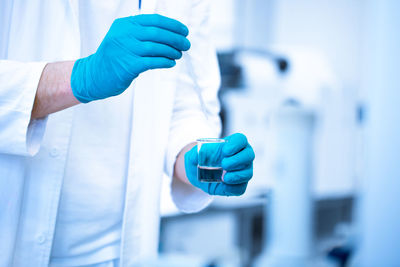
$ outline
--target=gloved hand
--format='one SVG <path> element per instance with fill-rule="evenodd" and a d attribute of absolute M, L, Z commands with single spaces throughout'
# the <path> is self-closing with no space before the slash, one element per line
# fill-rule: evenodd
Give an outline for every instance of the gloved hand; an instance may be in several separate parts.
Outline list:
<path fill-rule="evenodd" d="M 164 68 L 170 68 L 176 65 L 175 60 L 182 57 L 182 51 L 187 51 L 190 47 L 190 43 L 186 37 L 188 33 L 187 27 L 178 21 L 156 14 L 140 15 L 116 19 L 109 30 L 96 52 L 88 57 L 77 60 L 74 65 L 71 76 L 71 85 L 74 96 L 81 102 L 86 103 L 93 100 L 103 99 L 112 96 L 118 95 L 125 91 L 136 77 L 141 73 L 149 69 Z"/>
<path fill-rule="evenodd" d="M 253 172 L 253 161 L 255 157 L 254 151 L 243 134 L 237 133 L 225 138 L 228 141 L 223 144 L 222 151 L 222 155 L 223 157 L 221 165 L 226 172 L 222 179 L 222 183 L 207 183 L 198 181 L 197 176 L 197 170 L 198 158 L 197 145 L 187 152 L 185 154 L 185 168 L 186 174 L 191 184 L 201 189 L 205 192 L 211 195 L 234 196 L 242 195 L 246 189 L 248 181 L 252 178 Z M 212 149 L 212 146 L 208 146 L 209 149 Z M 213 155 L 212 151 L 210 151 L 210 155 Z M 202 153 L 208 153 L 206 151 Z"/>

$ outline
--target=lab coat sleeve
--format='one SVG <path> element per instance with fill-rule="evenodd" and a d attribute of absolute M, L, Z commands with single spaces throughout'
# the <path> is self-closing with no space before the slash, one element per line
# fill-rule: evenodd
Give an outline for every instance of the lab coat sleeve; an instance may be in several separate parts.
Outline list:
<path fill-rule="evenodd" d="M 42 138 L 44 134 L 46 119 L 31 120 L 31 113 L 36 93 L 37 88 L 41 75 L 46 63 L 42 62 L 25 63 L 7 60 L 0 60 L 0 153 L 17 155 L 30 156 L 34 155 L 39 149 Z"/>
<path fill-rule="evenodd" d="M 201 0 L 192 2 L 192 8 L 190 16 L 191 20 L 188 24 L 190 34 L 188 37 L 192 44 L 192 46 L 189 52 L 191 57 L 193 69 L 204 101 L 208 111 L 208 120 L 203 112 L 201 106 L 196 90 L 193 79 L 188 71 L 186 62 L 187 58 L 184 57 L 181 63 L 178 78 L 178 84 L 176 89 L 174 106 L 170 129 L 168 147 L 167 147 L 165 171 L 172 178 L 176 157 L 183 147 L 199 138 L 210 137 L 219 137 L 221 129 L 221 124 L 219 116 L 220 107 L 218 97 L 218 91 L 220 84 L 220 76 L 216 52 L 211 42 L 209 34 L 209 2 Z M 212 197 L 204 192 L 190 185 L 185 184 L 177 179 L 173 179 L 171 185 L 171 190 L 172 198 L 177 208 L 184 212 L 196 212 L 206 207 L 211 202 Z"/>

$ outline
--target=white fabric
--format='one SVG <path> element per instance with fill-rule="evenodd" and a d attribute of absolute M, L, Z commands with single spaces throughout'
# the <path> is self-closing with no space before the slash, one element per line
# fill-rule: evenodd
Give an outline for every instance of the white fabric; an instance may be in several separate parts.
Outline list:
<path fill-rule="evenodd" d="M 50 0 L 46 1 L 2 0 L 0 7 L 0 66 L 1 121 L 0 142 L 0 246 L 0 266 L 48 266 L 63 180 L 71 170 L 66 166 L 74 161 L 68 155 L 78 149 L 81 153 L 91 151 L 106 155 L 113 151 L 98 152 L 104 141 L 95 138 L 103 130 L 109 134 L 107 138 L 116 142 L 121 141 L 112 129 L 106 127 L 98 129 L 96 123 L 107 122 L 107 110 L 99 108 L 113 104 L 105 104 L 124 98 L 125 92 L 121 97 L 78 106 L 50 115 L 47 119 L 29 123 L 36 88 L 45 62 L 80 58 L 90 51 L 83 44 L 89 33 L 81 31 L 80 25 L 85 18 L 79 15 L 86 5 L 112 5 L 122 12 L 129 12 L 128 2 L 89 0 Z M 122 225 L 120 252 L 120 266 L 132 266 L 141 258 L 154 256 L 157 250 L 159 215 L 159 202 L 160 180 L 164 171 L 171 177 L 176 156 L 183 146 L 199 137 L 219 135 L 217 91 L 219 85 L 218 70 L 215 53 L 208 39 L 208 5 L 206 1 L 175 0 L 173 4 L 165 0 L 144 0 L 142 6 L 145 13 L 160 13 L 177 19 L 189 25 L 192 47 L 191 51 L 199 82 L 203 90 L 203 96 L 214 116 L 208 123 L 205 119 L 191 81 L 181 61 L 174 69 L 149 71 L 139 76 L 125 94 L 132 94 L 133 102 L 130 113 L 128 145 L 126 149 L 127 170 L 125 169 L 126 186 Z M 185 211 L 195 211 L 205 206 L 211 200 L 207 195 L 191 186 L 172 186 L 174 200 L 178 207 L 185 207 Z M 76 117 L 98 105 L 96 120 L 88 120 L 84 129 Z M 103 169 L 97 165 L 86 165 L 82 161 L 78 167 L 92 170 L 92 177 L 103 177 Z M 91 138 L 85 143 L 75 131 Z M 104 20 L 98 26 L 103 28 L 112 21 Z M 33 156 L 27 156 L 36 149 L 40 150 Z M 78 142 L 83 147 L 74 147 Z M 187 205 L 188 201 L 194 205 Z"/>
<path fill-rule="evenodd" d="M 0 151 L 7 154 L 24 155 L 33 155 L 39 150 L 39 142 L 33 142 L 42 138 L 45 119 L 30 121 L 30 117 L 36 90 L 29 90 L 34 86 L 38 85 L 42 69 L 45 63 L 23 63 L 12 61 L 6 61 L 0 60 L 0 84 L 5 84 L 13 88 L 18 88 L 21 90 L 0 90 L 0 140 L 7 140 L 7 142 L 0 142 Z"/>
<path fill-rule="evenodd" d="M 50 263 L 55 266 L 76 266 L 87 265 L 114 259 L 119 257 L 125 189 L 125 180 L 128 161 L 130 132 L 133 95 L 132 90 L 128 90 L 124 94 L 105 100 L 77 106 L 74 111 L 69 148 L 67 156 L 55 231 L 50 259 Z M 79 6 L 79 27 L 81 34 L 81 55 L 89 55 L 94 53 L 114 20 L 119 17 L 138 14 L 138 1 L 126 1 L 126 6 L 122 9 L 113 2 L 82 2 Z M 86 166 L 95 166 L 96 170 L 91 167 Z"/>

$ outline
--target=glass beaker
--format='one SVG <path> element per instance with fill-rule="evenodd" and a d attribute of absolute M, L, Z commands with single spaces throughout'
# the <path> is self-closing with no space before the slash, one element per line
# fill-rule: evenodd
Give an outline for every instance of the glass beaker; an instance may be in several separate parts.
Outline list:
<path fill-rule="evenodd" d="M 197 172 L 197 177 L 200 182 L 222 182 L 222 177 L 224 172 L 221 163 L 223 158 L 222 151 L 223 146 L 226 141 L 225 139 L 217 138 L 202 138 L 197 140 L 198 161 Z"/>

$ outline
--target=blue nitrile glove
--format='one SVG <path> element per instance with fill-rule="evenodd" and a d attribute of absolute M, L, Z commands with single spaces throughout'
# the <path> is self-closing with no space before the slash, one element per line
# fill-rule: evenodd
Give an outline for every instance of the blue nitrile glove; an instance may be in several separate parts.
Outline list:
<path fill-rule="evenodd" d="M 190 43 L 186 37 L 188 33 L 187 27 L 178 21 L 156 14 L 150 14 L 148 15 L 140 15 L 117 19 L 115 20 L 96 52 L 88 57 L 77 60 L 74 65 L 71 76 L 71 85 L 74 96 L 81 102 L 86 103 L 93 100 L 103 99 L 112 96 L 119 95 L 127 89 L 133 80 L 141 73 L 149 69 L 164 68 L 170 68 L 176 65 L 175 60 L 182 57 L 182 51 L 187 51 L 190 47 Z"/>
<path fill-rule="evenodd" d="M 246 189 L 248 181 L 252 178 L 253 172 L 253 161 L 255 157 L 254 151 L 243 134 L 237 133 L 225 138 L 227 142 L 223 144 L 222 151 L 223 158 L 221 165 L 226 172 L 221 183 L 210 183 L 197 181 L 197 171 L 198 157 L 197 146 L 195 146 L 189 151 L 185 153 L 185 166 L 186 174 L 191 184 L 201 189 L 211 195 L 234 196 L 242 195 Z M 209 155 L 213 155 L 213 151 L 210 151 Z M 209 149 L 212 149 L 212 146 L 208 146 Z"/>

